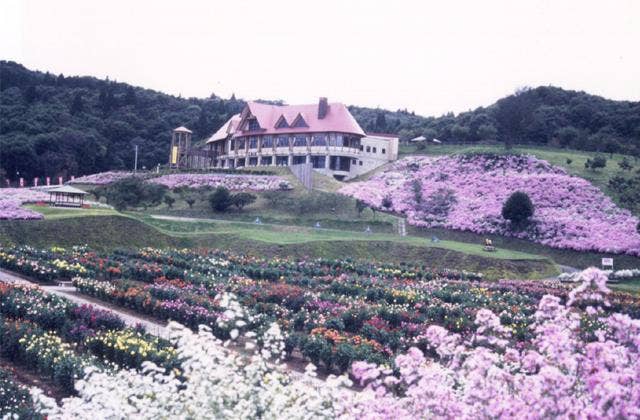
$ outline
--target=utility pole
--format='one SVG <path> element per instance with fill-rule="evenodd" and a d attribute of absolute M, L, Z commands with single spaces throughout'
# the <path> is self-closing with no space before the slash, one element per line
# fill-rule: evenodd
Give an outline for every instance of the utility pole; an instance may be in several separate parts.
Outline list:
<path fill-rule="evenodd" d="M 136 143 L 135 147 L 135 151 L 134 168 L 134 173 L 138 172 L 137 171 L 138 157 L 138 146 Z"/>

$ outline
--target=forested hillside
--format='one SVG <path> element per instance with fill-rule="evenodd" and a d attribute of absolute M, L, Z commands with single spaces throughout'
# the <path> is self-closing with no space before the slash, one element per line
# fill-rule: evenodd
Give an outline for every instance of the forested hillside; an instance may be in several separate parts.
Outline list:
<path fill-rule="evenodd" d="M 182 98 L 117 82 L 89 77 L 68 77 L 29 70 L 14 62 L 0 61 L 0 177 L 4 175 L 15 179 L 17 173 L 27 178 L 36 176 L 79 175 L 111 169 L 131 168 L 133 164 L 133 144 L 140 144 L 140 166 L 151 167 L 167 161 L 171 129 L 184 124 L 194 131 L 194 140 L 198 141 L 214 132 L 233 114 L 241 110 L 245 102 L 235 98 L 223 99 L 213 95 L 207 99 Z M 640 102 L 611 101 L 581 92 L 568 91 L 553 87 L 541 87 L 522 91 L 502 99 L 493 105 L 457 115 L 449 114 L 437 118 L 419 116 L 406 110 L 392 111 L 351 106 L 350 110 L 366 131 L 398 133 L 404 140 L 420 135 L 445 141 L 466 142 L 508 141 L 515 143 L 551 144 L 586 150 L 617 151 L 632 154 L 640 154 Z"/>
<path fill-rule="evenodd" d="M 89 77 L 67 77 L 28 70 L 17 63 L 1 61 L 0 69 L 0 166 L 7 176 L 14 177 L 17 172 L 26 177 L 65 174 L 81 175 L 111 169 L 131 168 L 133 164 L 133 145 L 138 142 L 140 153 L 140 166 L 151 167 L 168 160 L 171 129 L 184 125 L 192 129 L 196 140 L 212 133 L 232 115 L 240 111 L 245 103 L 234 98 L 224 99 L 214 96 L 205 99 L 181 98 L 121 83 Z"/>
<path fill-rule="evenodd" d="M 350 107 L 351 111 L 366 131 L 398 132 L 403 140 L 423 135 L 429 139 L 436 138 L 449 142 L 485 142 L 494 141 L 558 146 L 590 151 L 617 152 L 640 155 L 640 102 L 617 101 L 609 100 L 582 92 L 570 91 L 555 87 L 539 87 L 532 89 L 524 89 L 500 100 L 492 105 L 456 115 L 449 114 L 436 118 L 425 118 L 404 110 L 390 111 L 357 107 Z"/>

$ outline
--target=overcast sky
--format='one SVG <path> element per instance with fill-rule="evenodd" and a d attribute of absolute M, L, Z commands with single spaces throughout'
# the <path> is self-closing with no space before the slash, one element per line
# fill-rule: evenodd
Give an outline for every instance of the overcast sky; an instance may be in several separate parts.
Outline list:
<path fill-rule="evenodd" d="M 448 111 L 459 112 L 488 104 L 522 86 L 554 85 L 618 99 L 640 100 L 640 0 L 462 1 L 237 0 L 219 1 L 176 0 L 172 1 L 0 0 L 0 58 L 20 62 L 29 68 L 68 75 L 89 75 L 121 81 L 177 95 L 205 97 L 213 93 L 223 97 L 235 96 L 247 99 L 282 99 L 289 103 L 311 103 L 321 96 L 348 104 L 394 109 L 405 108 L 424 115 L 439 115 Z"/>

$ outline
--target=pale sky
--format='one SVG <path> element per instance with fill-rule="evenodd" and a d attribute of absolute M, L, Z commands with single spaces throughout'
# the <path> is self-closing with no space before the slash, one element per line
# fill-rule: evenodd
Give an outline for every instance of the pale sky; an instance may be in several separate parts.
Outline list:
<path fill-rule="evenodd" d="M 427 1 L 271 0 L 199 1 L 195 0 L 153 1 L 123 0 L 96 1 L 84 0 L 0 0 L 0 58 L 17 61 L 29 68 L 68 75 L 88 75 L 115 80 L 182 96 L 206 97 L 213 93 L 226 98 L 233 94 L 244 99 L 282 99 L 291 104 L 315 102 L 320 95 L 347 104 L 393 109 L 406 108 L 419 114 L 437 116 L 449 111 L 460 112 L 489 104 L 523 86 L 553 85 L 587 92 L 615 99 L 640 100 L 640 0 L 517 1 L 513 0 Z"/>

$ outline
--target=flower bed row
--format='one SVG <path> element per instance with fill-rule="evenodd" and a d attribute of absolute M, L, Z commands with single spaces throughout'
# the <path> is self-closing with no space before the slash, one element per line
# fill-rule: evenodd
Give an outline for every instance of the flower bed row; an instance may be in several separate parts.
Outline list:
<path fill-rule="evenodd" d="M 32 367 L 37 367 L 38 371 L 49 376 L 68 393 L 73 391 L 73 381 L 84 368 L 90 365 L 112 368 L 135 368 L 140 369 L 144 360 L 151 360 L 169 370 L 177 369 L 179 363 L 174 348 L 167 342 L 147 334 L 140 328 L 134 330 L 126 327 L 123 321 L 112 312 L 97 309 L 89 305 L 77 305 L 62 297 L 47 293 L 36 287 L 17 285 L 7 285 L 0 283 L 0 316 L 3 317 L 5 328 L 0 330 L 0 339 L 4 346 L 2 351 L 11 358 Z M 48 345 L 51 349 L 45 350 Z"/>
<path fill-rule="evenodd" d="M 34 407 L 34 403 L 27 387 L 17 382 L 10 371 L 0 368 L 0 418 L 7 418 L 30 419 L 40 419 L 44 418 Z"/>
<path fill-rule="evenodd" d="M 364 181 L 342 187 L 339 192 L 352 196 L 378 208 L 405 214 L 409 223 L 416 226 L 437 227 L 469 231 L 481 234 L 491 233 L 522 238 L 553 247 L 585 251 L 620 253 L 640 256 L 640 233 L 636 232 L 637 219 L 629 211 L 621 209 L 597 188 L 584 179 L 569 175 L 562 169 L 530 156 L 474 155 L 439 157 L 412 157 L 399 160 L 388 169 Z M 508 196 L 515 191 L 524 191 L 530 196 L 535 208 L 532 223 L 524 230 L 514 229 L 501 217 L 501 209 Z"/>
<path fill-rule="evenodd" d="M 512 340 L 510 327 L 501 323 L 499 316 L 486 308 L 478 310 L 473 321 L 473 333 L 465 337 L 432 324 L 423 333 L 424 348 L 412 347 L 384 365 L 362 361 L 353 364 L 349 372 L 365 389 L 360 393 L 342 387 L 351 383 L 345 378 L 330 378 L 320 386 L 313 379 L 313 366 L 307 368 L 307 375 L 294 378 L 265 362 L 281 353 L 285 339 L 276 324 L 271 324 L 265 338 L 269 349 L 242 361 L 213 338 L 207 329 L 201 329 L 197 335 L 178 325 L 170 323 L 169 327 L 178 340 L 178 351 L 184 358 L 185 382 L 174 381 L 174 376 L 151 368 L 142 373 L 92 374 L 85 379 L 79 396 L 66 401 L 61 408 L 49 401 L 47 415 L 64 418 L 139 416 L 144 418 L 179 417 L 186 412 L 197 418 L 351 418 L 400 419 L 433 418 L 480 419 L 512 418 L 516 419 L 563 418 L 623 419 L 640 417 L 640 352 L 640 321 L 618 313 L 608 313 L 606 309 L 610 295 L 605 276 L 599 270 L 589 269 L 582 273 L 580 287 L 569 291 L 566 301 L 554 295 L 544 295 L 534 306 L 531 340 L 525 344 Z M 324 328 L 317 333 L 346 345 L 339 333 Z M 323 354 L 314 361 L 320 362 L 329 355 Z M 339 354 L 349 355 L 344 347 Z"/>
<path fill-rule="evenodd" d="M 292 188 L 289 182 L 280 176 L 266 175 L 247 175 L 225 174 L 192 174 L 179 173 L 163 175 L 150 180 L 149 182 L 163 185 L 171 189 L 180 188 L 211 188 L 224 187 L 231 191 L 256 191 L 287 190 Z"/>

